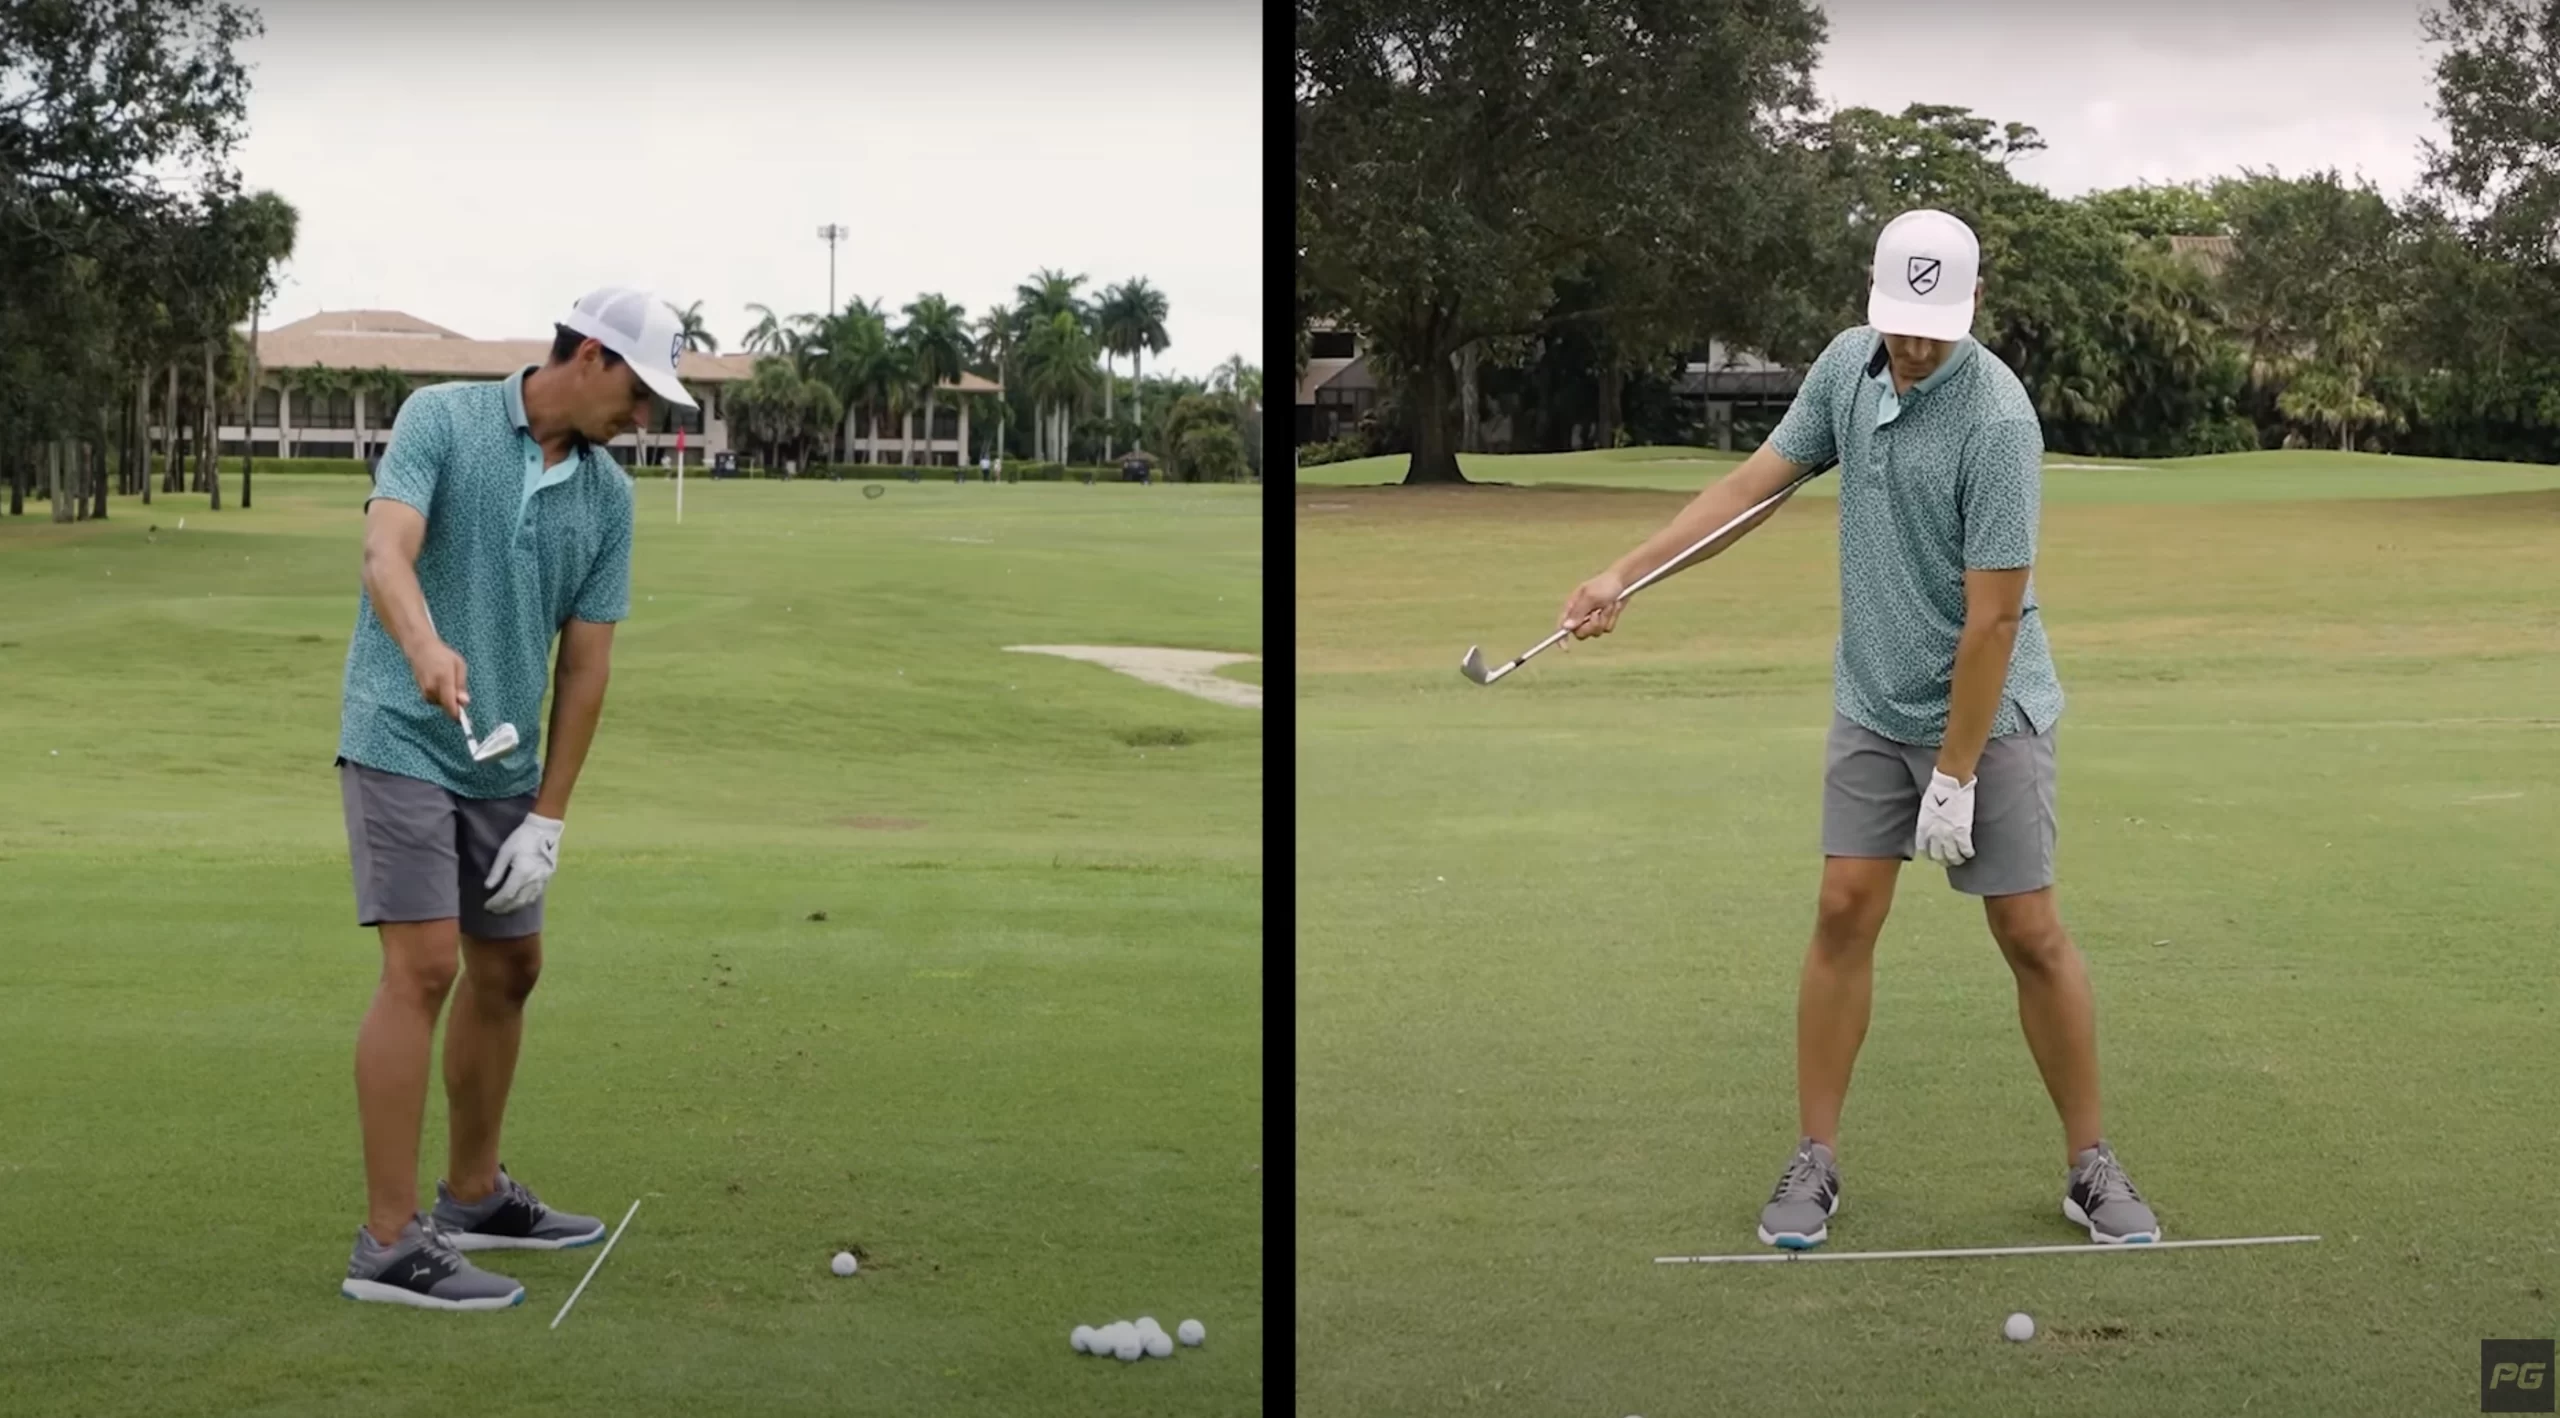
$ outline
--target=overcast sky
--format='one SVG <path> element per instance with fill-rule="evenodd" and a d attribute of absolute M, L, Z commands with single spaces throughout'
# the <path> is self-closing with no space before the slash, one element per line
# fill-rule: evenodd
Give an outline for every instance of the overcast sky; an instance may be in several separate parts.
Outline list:
<path fill-rule="evenodd" d="M 2443 133 L 2432 112 L 2432 47 L 2419 34 L 2420 0 L 2116 0 L 1817 0 L 1831 21 L 1815 84 L 1828 103 L 1896 111 L 1912 101 L 1962 105 L 1998 122 L 2020 121 L 2038 129 L 2049 147 L 2020 161 L 2012 171 L 2058 196 L 2141 182 L 2181 181 L 2273 167 L 2289 177 L 2332 166 L 2351 179 L 2359 172 L 2396 199 L 2416 180 L 2421 164 L 2419 139 Z"/>
<path fill-rule="evenodd" d="M 861 0 L 413 0 L 265 0 L 266 34 L 243 50 L 253 67 L 249 138 L 238 156 L 248 186 L 277 190 L 301 212 L 298 248 L 269 326 L 328 309 L 397 309 L 477 338 L 540 337 L 585 289 L 615 282 L 652 287 L 678 306 L 698 301 L 723 350 L 735 349 L 755 300 L 788 315 L 828 303 L 828 222 L 850 229 L 835 253 L 838 300 L 862 296 L 895 312 L 922 291 L 939 291 L 977 315 L 1043 266 L 1089 276 L 1086 292 L 1141 274 L 1166 295 L 1171 347 L 1146 367 L 1200 376 L 1233 353 L 1259 364 L 1262 350 L 1262 17 L 1257 0 L 1132 5 L 1129 0 L 922 4 Z"/>

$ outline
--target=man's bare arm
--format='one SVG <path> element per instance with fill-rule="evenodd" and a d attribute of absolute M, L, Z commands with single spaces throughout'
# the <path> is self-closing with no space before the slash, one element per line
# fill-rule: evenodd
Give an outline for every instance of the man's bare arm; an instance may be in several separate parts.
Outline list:
<path fill-rule="evenodd" d="M 1625 584 L 1632 585 L 1749 508 L 1781 490 L 1810 466 L 1791 462 L 1777 454 L 1766 441 L 1745 460 L 1699 493 L 1667 526 L 1618 561 L 1611 569 Z M 1699 560 L 1711 559 L 1776 513 L 1775 506 L 1738 529 L 1719 546 L 1706 550 Z"/>
<path fill-rule="evenodd" d="M 367 506 L 362 561 L 362 580 L 375 616 L 408 660 L 424 698 L 439 705 L 451 717 L 468 704 L 467 667 L 461 657 L 443 643 L 431 624 L 415 567 L 427 530 L 426 518 L 415 507 L 387 498 L 376 498 Z"/>
<path fill-rule="evenodd" d="M 572 619 L 563 625 L 555 670 L 553 703 L 546 736 L 542 779 L 532 811 L 539 816 L 564 821 L 567 806 L 598 726 L 609 677 L 614 625 Z"/>
<path fill-rule="evenodd" d="M 1992 570 L 1969 569 L 1965 571 L 1966 619 L 1959 640 L 1952 677 L 1950 712 L 1936 768 L 1960 783 L 1972 781 L 1997 716 L 2012 656 L 2031 568 Z"/>

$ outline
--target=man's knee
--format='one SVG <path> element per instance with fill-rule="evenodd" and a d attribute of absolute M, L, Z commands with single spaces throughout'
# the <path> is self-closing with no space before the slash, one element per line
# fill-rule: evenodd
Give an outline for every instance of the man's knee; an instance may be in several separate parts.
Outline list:
<path fill-rule="evenodd" d="M 1871 950 L 1890 910 L 1896 863 L 1834 862 L 1826 869 L 1818 898 L 1814 948 L 1830 956 L 1851 956 Z"/>
<path fill-rule="evenodd" d="M 494 1003 L 509 1006 L 521 1006 L 537 986 L 542 966 L 541 940 L 539 934 L 505 941 L 485 941 L 474 938 L 467 940 L 468 971 L 465 977 L 466 984 Z"/>
<path fill-rule="evenodd" d="M 431 1010 L 440 1008 L 460 974 L 458 924 L 451 920 L 424 922 L 385 923 L 382 927 L 383 956 L 382 989 L 396 997 Z"/>
<path fill-rule="evenodd" d="M 1995 941 L 2014 972 L 2040 974 L 2051 973 L 2069 960 L 2074 948 L 2054 905 L 2050 890 L 2013 896 L 1986 898 L 1986 918 Z"/>

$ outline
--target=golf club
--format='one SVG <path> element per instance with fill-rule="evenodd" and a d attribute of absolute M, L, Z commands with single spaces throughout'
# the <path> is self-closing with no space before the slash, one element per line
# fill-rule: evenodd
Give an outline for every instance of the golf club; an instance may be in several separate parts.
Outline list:
<path fill-rule="evenodd" d="M 1813 465 L 1769 497 L 1751 507 L 1621 592 L 1616 599 L 1620 605 L 1651 583 L 1679 569 L 1723 537 L 1765 513 L 1835 465 L 1836 458 Z M 1486 670 L 1479 646 L 1471 646 L 1461 661 L 1461 673 L 1469 680 L 1480 685 L 1491 684 L 1571 634 L 1573 627 L 1566 627 L 1497 669 Z"/>
<path fill-rule="evenodd" d="M 501 722 L 484 741 L 475 736 L 466 708 L 457 705 L 456 709 L 466 740 L 466 745 L 475 762 L 486 762 L 512 752 L 521 741 L 518 731 L 512 722 Z M 431 608 L 425 608 L 431 629 L 441 637 L 435 626 Z"/>

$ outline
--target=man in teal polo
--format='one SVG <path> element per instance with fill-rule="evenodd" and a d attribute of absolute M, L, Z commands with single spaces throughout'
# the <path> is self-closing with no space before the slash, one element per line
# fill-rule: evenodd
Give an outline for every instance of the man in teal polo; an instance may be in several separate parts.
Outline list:
<path fill-rule="evenodd" d="M 357 1039 L 356 1078 L 369 1200 L 340 1291 L 350 1298 L 449 1310 L 500 1309 L 523 1302 L 522 1286 L 472 1265 L 465 1250 L 573 1248 L 604 1238 L 601 1220 L 550 1209 L 499 1164 L 499 1130 L 519 1051 L 525 1002 L 542 971 L 542 897 L 556 866 L 570 796 L 600 720 L 615 624 L 628 615 L 633 487 L 603 445 L 649 419 L 654 399 L 695 408 L 675 373 L 683 340 L 667 307 L 646 292 L 609 287 L 584 297 L 558 325 L 548 361 L 496 382 L 448 383 L 418 391 L 400 410 L 366 510 L 362 590 L 345 676 L 338 760 L 360 924 L 379 928 L 383 972 Z M 431 1214 L 419 1213 L 417 1167 L 434 1029 L 448 995 L 455 997 L 441 1068 L 449 1106 L 449 1165 Z M 521 726 L 519 747 L 478 762 L 461 725 L 465 709 L 482 735 L 503 723 Z M 545 756 L 539 721 L 557 639 L 557 678 Z"/>
<path fill-rule="evenodd" d="M 1902 213 L 1880 233 L 1872 269 L 1868 324 L 1841 333 L 1818 358 L 1781 423 L 1761 449 L 1699 495 L 1668 527 L 1571 594 L 1561 622 L 1585 639 L 1615 628 L 1621 591 L 1821 461 L 1839 459 L 1841 612 L 1822 824 L 1824 863 L 1814 935 L 1803 966 L 1796 1021 L 1800 1141 L 1760 1219 L 1761 1242 L 1797 1250 L 1820 1244 L 1840 1200 L 1836 1135 L 1853 1065 L 1868 1025 L 1874 952 L 1903 862 L 1917 855 L 1943 866 L 1956 890 L 1983 898 L 1990 932 L 2014 974 L 2025 1035 L 2066 1134 L 2063 1214 L 2100 1243 L 2157 1241 L 2162 1229 L 2102 1137 L 2093 996 L 2083 960 L 2063 926 L 2054 899 L 2056 724 L 2064 707 L 2031 580 L 2040 506 L 2041 428 L 2033 405 L 2014 373 L 1968 336 L 1981 290 L 1975 233 L 1953 215 L 1926 209 Z"/>

